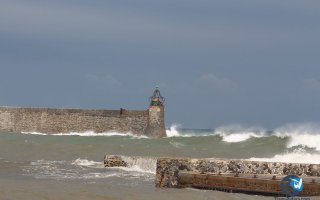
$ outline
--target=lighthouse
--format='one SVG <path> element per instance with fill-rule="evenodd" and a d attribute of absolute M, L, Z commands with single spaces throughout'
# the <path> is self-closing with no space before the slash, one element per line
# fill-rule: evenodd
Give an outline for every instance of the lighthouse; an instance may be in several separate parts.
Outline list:
<path fill-rule="evenodd" d="M 164 120 L 164 104 L 165 98 L 161 96 L 161 94 L 159 88 L 160 87 L 156 87 L 155 91 L 154 91 L 152 96 L 150 98 L 150 102 L 148 110 L 148 123 L 146 131 L 146 135 L 152 137 L 165 137 L 166 135 L 165 125 Z"/>

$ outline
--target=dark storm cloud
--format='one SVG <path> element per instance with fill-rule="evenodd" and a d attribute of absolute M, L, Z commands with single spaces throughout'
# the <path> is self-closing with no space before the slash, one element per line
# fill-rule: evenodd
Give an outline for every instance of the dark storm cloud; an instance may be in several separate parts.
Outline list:
<path fill-rule="evenodd" d="M 255 1 L 247 0 L 209 1 L 205 0 L 195 1 L 182 0 L 168 1 L 153 1 L 147 0 L 133 1 L 71 0 L 67 1 L 33 0 L 5 0 L 0 2 L 0 86 L 1 94 L 0 103 L 4 105 L 49 106 L 59 107 L 136 108 L 146 108 L 148 99 L 155 85 L 160 85 L 162 92 L 167 98 L 167 125 L 176 122 L 188 127 L 203 128 L 211 128 L 230 123 L 242 123 L 252 125 L 264 126 L 268 128 L 278 126 L 288 122 L 315 121 L 320 120 L 317 110 L 320 101 L 319 86 L 320 69 L 319 65 L 320 5 L 319 1 Z"/>

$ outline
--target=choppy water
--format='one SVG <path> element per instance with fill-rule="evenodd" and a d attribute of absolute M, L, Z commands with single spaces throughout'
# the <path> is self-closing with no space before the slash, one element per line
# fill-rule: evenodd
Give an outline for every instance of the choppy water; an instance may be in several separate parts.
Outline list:
<path fill-rule="evenodd" d="M 110 133 L 96 134 L 91 132 L 50 135 L 38 133 L 0 133 L 0 199 L 118 199 L 226 199 L 274 199 L 271 197 L 267 197 L 211 191 L 202 191 L 190 189 L 160 189 L 154 187 L 154 181 L 156 157 L 162 156 L 183 157 L 209 157 L 291 162 L 320 163 L 320 127 L 316 124 L 299 124 L 297 125 L 288 125 L 272 131 L 267 131 L 257 127 L 245 128 L 238 126 L 232 126 L 220 127 L 214 130 L 202 130 L 180 129 L 174 126 L 167 130 L 168 137 L 155 139 L 156 138 L 139 137 L 128 134 Z M 115 154 L 126 155 L 125 159 L 130 163 L 130 168 L 103 168 L 103 158 L 105 154 Z M 143 158 L 135 159 L 129 156 L 147 156 Z"/>

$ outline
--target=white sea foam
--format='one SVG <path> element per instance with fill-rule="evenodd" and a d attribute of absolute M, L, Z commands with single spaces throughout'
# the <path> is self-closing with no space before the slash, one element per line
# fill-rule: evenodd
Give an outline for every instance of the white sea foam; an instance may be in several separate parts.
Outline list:
<path fill-rule="evenodd" d="M 185 145 L 179 142 L 175 142 L 171 141 L 169 142 L 173 147 L 178 148 L 180 148 L 184 146 L 185 146 Z"/>
<path fill-rule="evenodd" d="M 102 136 L 121 136 L 125 137 L 129 136 L 131 137 L 140 139 L 141 138 L 148 138 L 147 136 L 139 135 L 135 135 L 129 132 L 127 133 L 112 132 L 96 133 L 92 131 L 87 131 L 85 132 L 78 132 L 62 133 L 58 133 L 52 134 L 36 132 L 22 132 L 23 134 L 38 135 L 44 135 L 61 136 L 81 136 L 85 137 Z"/>
<path fill-rule="evenodd" d="M 150 173 L 155 174 L 156 169 L 156 165 L 157 159 L 154 157 L 148 157 L 130 156 L 121 156 L 121 157 L 128 165 L 128 167 L 124 168 L 120 168 L 126 171 L 135 171 L 145 173 Z"/>
<path fill-rule="evenodd" d="M 166 130 L 167 137 L 178 137 L 182 136 L 177 130 L 177 128 L 181 126 L 181 125 L 176 124 L 172 124 L 170 128 Z"/>
<path fill-rule="evenodd" d="M 305 163 L 316 164 L 320 164 L 320 154 L 301 153 L 288 153 L 284 154 L 278 154 L 271 158 L 259 158 L 253 157 L 247 160 L 257 161 L 274 162 L 279 162 L 298 163 Z"/>
<path fill-rule="evenodd" d="M 116 177 L 120 177 L 119 173 L 111 171 L 106 171 L 102 162 L 97 162 L 79 158 L 73 161 L 57 161 L 39 160 L 31 162 L 29 166 L 23 166 L 22 169 L 26 174 L 24 175 L 30 175 L 40 179 L 42 178 L 63 179 L 90 179 L 103 178 Z"/>
<path fill-rule="evenodd" d="M 310 148 L 314 148 L 320 152 L 320 124 L 312 123 L 303 123 L 301 124 L 289 124 L 276 129 L 271 135 L 267 133 L 264 129 L 260 128 L 253 127 L 249 128 L 243 128 L 240 126 L 233 126 L 221 127 L 216 129 L 215 133 L 221 136 L 225 142 L 242 142 L 247 140 L 252 137 L 257 138 L 263 137 L 276 136 L 280 138 L 288 138 L 287 145 L 287 149 L 296 146 L 305 146 Z"/>
<path fill-rule="evenodd" d="M 295 149 L 291 152 L 288 152 L 280 154 L 278 154 L 270 158 L 257 158 L 253 157 L 248 160 L 257 161 L 274 162 L 278 162 L 297 163 L 305 163 L 316 164 L 320 164 L 320 153 L 307 153 L 306 149 L 302 147 L 300 147 Z"/>
<path fill-rule="evenodd" d="M 72 163 L 72 165 L 82 166 L 86 166 L 102 168 L 103 167 L 103 163 L 102 162 L 98 162 L 90 160 L 78 158 L 79 159 L 74 160 Z"/>
<path fill-rule="evenodd" d="M 314 123 L 303 123 L 301 124 L 288 124 L 279 128 L 275 129 L 275 130 L 271 135 L 267 133 L 264 129 L 260 128 L 253 127 L 247 128 L 243 128 L 240 126 L 231 126 L 221 127 L 216 129 L 215 133 L 221 136 L 225 142 L 242 142 L 247 140 L 252 137 L 257 138 L 263 137 L 276 136 L 280 138 L 288 138 L 287 149 L 295 146 L 305 146 L 310 148 L 314 148 L 320 152 L 320 124 Z"/>
<path fill-rule="evenodd" d="M 287 148 L 289 148 L 300 145 L 316 149 L 316 150 L 320 151 L 320 124 L 314 123 L 305 123 L 301 124 L 289 124 L 281 127 L 274 130 L 272 134 L 266 132 L 263 128 L 257 127 L 245 127 L 241 125 L 233 125 L 223 126 L 219 127 L 214 130 L 206 132 L 189 131 L 181 130 L 180 125 L 174 124 L 168 129 L 166 131 L 168 137 L 192 137 L 215 136 L 220 136 L 224 142 L 231 143 L 243 142 L 251 138 L 257 138 L 275 136 L 281 138 L 288 138 L 287 143 Z M 149 138 L 146 136 L 138 136 L 131 133 L 105 132 L 107 133 L 96 133 L 92 131 L 79 133 L 75 132 L 67 133 L 52 134 L 48 134 L 36 132 L 23 132 L 23 134 L 45 135 L 66 136 L 88 136 L 86 137 L 95 136 L 104 136 L 108 137 L 112 136 L 127 137 L 131 137 L 134 139 Z"/>
<path fill-rule="evenodd" d="M 222 137 L 224 142 L 233 143 L 238 142 L 242 142 L 247 140 L 253 137 L 259 138 L 260 137 L 266 137 L 267 135 L 265 130 L 259 127 L 243 127 L 242 125 L 234 124 L 236 125 L 231 125 L 219 127 L 215 130 L 215 134 L 216 134 Z"/>
<path fill-rule="evenodd" d="M 48 134 L 37 132 L 22 132 L 20 133 L 25 134 L 38 135 L 48 135 Z"/>
<path fill-rule="evenodd" d="M 279 128 L 275 130 L 273 135 L 275 135 L 282 138 L 287 137 L 289 138 L 287 145 L 288 148 L 295 146 L 301 145 L 316 149 L 316 150 L 320 151 L 320 125 L 315 123 L 306 123 L 302 124 L 289 124 Z"/>
<path fill-rule="evenodd" d="M 100 133 L 96 133 L 92 131 L 89 131 L 85 132 L 78 132 L 62 133 L 52 134 L 50 135 L 61 136 L 129 136 L 133 135 L 130 133 L 126 133 L 128 134 L 124 133 L 112 132 Z"/>
<path fill-rule="evenodd" d="M 218 128 L 211 132 L 199 133 L 194 132 L 194 133 L 190 132 L 186 134 L 185 134 L 178 130 L 178 128 L 182 126 L 175 124 L 173 124 L 167 131 L 167 136 L 170 137 L 197 137 L 212 136 L 217 135 L 221 137 L 224 142 L 230 142 L 228 143 L 238 142 L 242 142 L 251 138 L 252 137 L 266 137 L 267 135 L 266 131 L 264 129 L 257 127 L 249 127 L 247 128 L 240 125 L 231 125 L 218 127 Z"/>
<path fill-rule="evenodd" d="M 213 131 L 208 133 L 202 133 L 192 132 L 190 131 L 187 133 L 184 132 L 179 130 L 180 127 L 181 129 L 181 125 L 179 124 L 172 124 L 169 129 L 166 130 L 167 137 L 196 137 L 207 136 L 214 135 Z"/>
<path fill-rule="evenodd" d="M 289 124 L 276 129 L 272 134 L 268 133 L 265 129 L 258 127 L 245 127 L 241 125 L 234 125 L 222 126 L 217 128 L 211 133 L 200 134 L 198 133 L 190 133 L 190 132 L 186 134 L 179 130 L 179 125 L 172 125 L 167 131 L 168 137 L 191 137 L 212 136 L 217 135 L 222 137 L 222 141 L 230 143 L 243 142 L 251 138 L 257 138 L 275 136 L 281 138 L 288 138 L 287 145 L 287 149 L 296 146 L 305 146 L 310 148 L 314 148 L 318 151 L 320 151 L 320 124 L 314 123 L 303 123 L 301 124 Z"/>

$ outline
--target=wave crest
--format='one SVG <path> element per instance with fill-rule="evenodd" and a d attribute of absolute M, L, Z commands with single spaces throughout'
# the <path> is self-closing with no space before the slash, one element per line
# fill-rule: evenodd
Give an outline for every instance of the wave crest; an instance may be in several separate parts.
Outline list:
<path fill-rule="evenodd" d="M 223 138 L 222 141 L 230 143 L 238 142 L 242 142 L 247 140 L 251 138 L 252 137 L 258 138 L 267 136 L 267 132 L 263 129 L 259 127 L 249 127 L 247 128 L 240 125 L 230 125 L 228 126 L 219 127 L 215 130 L 214 134 L 221 136 Z"/>
<path fill-rule="evenodd" d="M 320 156 L 319 154 L 301 153 L 290 153 L 286 154 L 278 154 L 271 158 L 257 158 L 253 157 L 248 160 L 254 161 L 258 161 L 273 162 L 278 162 L 297 163 L 305 163 L 316 164 L 320 164 Z"/>
<path fill-rule="evenodd" d="M 181 129 L 179 125 L 172 125 L 167 131 L 168 137 L 192 137 L 215 136 L 220 136 L 224 142 L 233 143 L 244 142 L 251 138 L 258 138 L 275 136 L 279 138 L 288 138 L 287 144 L 287 148 L 301 145 L 316 149 L 318 151 L 320 151 L 320 124 L 312 123 L 303 123 L 301 124 L 289 124 L 281 127 L 269 132 L 264 129 L 260 127 L 246 127 L 237 124 L 218 127 L 210 132 L 200 133 L 195 131 L 186 133 Z"/>
<path fill-rule="evenodd" d="M 317 149 L 315 150 L 320 151 L 320 124 L 312 123 L 304 123 L 302 124 L 288 124 L 275 130 L 273 134 L 274 135 L 281 138 L 288 137 L 289 139 L 287 146 L 289 148 L 295 146 L 301 145 Z"/>
<path fill-rule="evenodd" d="M 170 128 L 166 130 L 167 136 L 168 138 L 187 137 L 203 137 L 216 136 L 221 137 L 223 142 L 232 143 L 237 143 L 244 142 L 252 138 L 256 138 L 269 137 L 274 136 L 280 138 L 287 138 L 287 148 L 301 145 L 316 149 L 318 151 L 320 151 L 320 124 L 314 123 L 304 123 L 300 124 L 288 124 L 269 132 L 264 129 L 260 127 L 245 127 L 237 124 L 233 125 L 223 126 L 219 127 L 214 130 L 200 130 L 182 129 L 181 125 L 173 124 Z M 47 134 L 35 132 L 23 132 L 23 134 L 43 135 L 66 136 L 84 136 L 91 137 L 89 136 L 124 137 L 132 137 L 133 139 L 150 138 L 146 136 L 138 136 L 131 133 L 108 132 L 104 133 L 96 133 L 92 131 L 80 133 L 75 132 L 67 133 L 51 134 Z"/>
<path fill-rule="evenodd" d="M 157 158 L 153 157 L 148 157 L 130 156 L 121 156 L 121 157 L 128 165 L 128 167 L 121 167 L 121 169 L 128 171 L 135 171 L 145 173 L 150 173 L 155 174 L 156 168 Z"/>
<path fill-rule="evenodd" d="M 170 128 L 166 130 L 167 137 L 181 137 L 181 135 L 177 129 L 178 128 L 182 126 L 178 124 L 172 124 Z"/>

